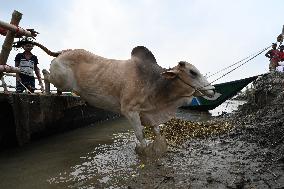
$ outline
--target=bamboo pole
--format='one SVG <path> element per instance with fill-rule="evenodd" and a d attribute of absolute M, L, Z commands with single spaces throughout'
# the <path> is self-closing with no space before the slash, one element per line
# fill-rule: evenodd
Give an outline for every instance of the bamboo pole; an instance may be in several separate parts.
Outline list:
<path fill-rule="evenodd" d="M 3 75 L 14 77 L 16 77 L 16 74 L 12 73 L 3 73 Z M 33 78 L 37 79 L 39 78 L 35 77 Z M 44 80 L 46 79 L 42 78 L 40 79 Z"/>
<path fill-rule="evenodd" d="M 282 28 L 282 33 L 281 34 L 277 36 L 277 42 L 280 42 L 280 46 L 283 42 L 284 34 L 284 24 Z"/>
<path fill-rule="evenodd" d="M 14 77 L 16 77 L 16 74 L 8 73 L 3 73 L 3 75 Z"/>
<path fill-rule="evenodd" d="M 14 73 L 20 73 L 20 69 L 17 67 L 15 67 L 7 65 L 0 65 L 0 74 L 1 72 Z"/>
<path fill-rule="evenodd" d="M 9 31 L 11 31 L 20 36 L 35 37 L 36 35 L 36 34 L 31 32 L 31 31 L 26 30 L 15 25 L 11 24 L 5 22 L 0 20 L 0 26 L 5 29 Z"/>
<path fill-rule="evenodd" d="M 16 34 L 17 33 L 9 30 L 8 30 L 3 44 L 2 47 L 0 55 L 0 65 L 2 65 L 6 64 L 8 58 L 11 50 L 12 50 L 12 46 L 14 41 L 14 38 Z M 16 26 L 18 26 L 20 21 L 22 17 L 22 13 L 19 12 L 15 10 L 12 15 L 11 21 L 10 23 Z M 4 73 L 0 73 L 0 78 L 2 78 L 3 74 Z"/>
<path fill-rule="evenodd" d="M 15 32 L 8 30 L 4 42 L 2 46 L 2 49 L 0 55 L 0 65 L 6 64 L 7 60 L 13 45 L 14 39 L 16 32 Z M 10 23 L 16 26 L 18 26 L 20 21 L 22 17 L 22 13 L 18 12 L 19 11 L 14 11 L 12 15 L 12 18 Z"/>
<path fill-rule="evenodd" d="M 17 88 L 15 86 L 9 85 L 0 85 L 0 87 L 6 88 L 4 87 L 9 88 Z M 8 92 L 8 89 L 7 91 L 3 90 L 5 91 L 3 92 Z"/>
<path fill-rule="evenodd" d="M 8 92 L 7 86 L 8 87 L 6 83 L 5 82 L 4 78 L 3 77 L 1 78 L 2 84 L 1 86 L 4 88 L 4 92 Z"/>

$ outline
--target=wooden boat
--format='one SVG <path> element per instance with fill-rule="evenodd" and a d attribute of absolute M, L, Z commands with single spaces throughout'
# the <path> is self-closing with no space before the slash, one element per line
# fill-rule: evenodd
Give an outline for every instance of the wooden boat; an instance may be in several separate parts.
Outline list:
<path fill-rule="evenodd" d="M 98 108 L 87 106 L 85 102 L 78 97 L 68 95 L 54 95 L 15 93 L 0 93 L 0 135 L 0 151 L 5 148 L 13 146 L 21 146 L 30 142 L 34 139 L 42 138 L 43 136 L 47 136 L 51 134 L 61 132 L 80 127 L 119 116 L 118 114 L 106 111 Z"/>
<path fill-rule="evenodd" d="M 209 100 L 202 97 L 194 97 L 190 103 L 183 106 L 181 108 L 185 109 L 196 110 L 204 111 L 211 110 L 215 108 L 227 100 L 235 95 L 246 86 L 253 81 L 257 79 L 260 75 L 259 75 L 247 78 L 219 84 L 214 85 L 217 92 L 221 94 L 221 96 L 215 100 Z"/>

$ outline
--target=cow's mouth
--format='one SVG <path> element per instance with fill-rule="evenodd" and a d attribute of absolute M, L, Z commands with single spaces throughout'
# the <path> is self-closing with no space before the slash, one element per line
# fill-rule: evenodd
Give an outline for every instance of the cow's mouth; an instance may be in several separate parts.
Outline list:
<path fill-rule="evenodd" d="M 205 96 L 210 97 L 214 97 L 215 94 L 215 90 L 207 90 L 203 93 L 205 93 Z"/>
<path fill-rule="evenodd" d="M 215 87 L 213 86 L 206 86 L 208 87 L 203 87 L 205 88 L 200 89 L 200 93 L 204 95 L 205 96 L 209 97 L 210 98 L 214 97 L 215 93 Z"/>

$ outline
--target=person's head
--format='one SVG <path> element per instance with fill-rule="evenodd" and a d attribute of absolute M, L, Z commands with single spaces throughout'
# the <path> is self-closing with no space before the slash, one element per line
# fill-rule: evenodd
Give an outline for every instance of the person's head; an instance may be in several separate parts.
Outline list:
<path fill-rule="evenodd" d="M 282 45 L 279 47 L 282 52 L 284 49 L 284 45 Z"/>
<path fill-rule="evenodd" d="M 27 43 L 22 46 L 22 47 L 24 50 L 29 52 L 33 49 L 34 45 L 29 43 Z"/>
<path fill-rule="evenodd" d="M 272 48 L 275 49 L 277 48 L 277 44 L 276 43 L 272 43 Z"/>

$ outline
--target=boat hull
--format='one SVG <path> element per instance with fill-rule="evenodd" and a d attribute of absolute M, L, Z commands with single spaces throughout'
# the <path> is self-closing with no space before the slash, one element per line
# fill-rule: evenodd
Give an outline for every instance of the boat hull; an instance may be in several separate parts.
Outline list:
<path fill-rule="evenodd" d="M 216 92 L 221 94 L 221 96 L 215 100 L 209 100 L 202 97 L 194 97 L 190 103 L 181 107 L 183 109 L 197 110 L 204 111 L 212 110 L 227 100 L 233 97 L 234 96 L 246 86 L 250 83 L 258 78 L 260 76 L 254 76 L 252 77 L 251 77 L 239 80 L 232 81 L 230 82 L 222 83 L 214 85 Z"/>

